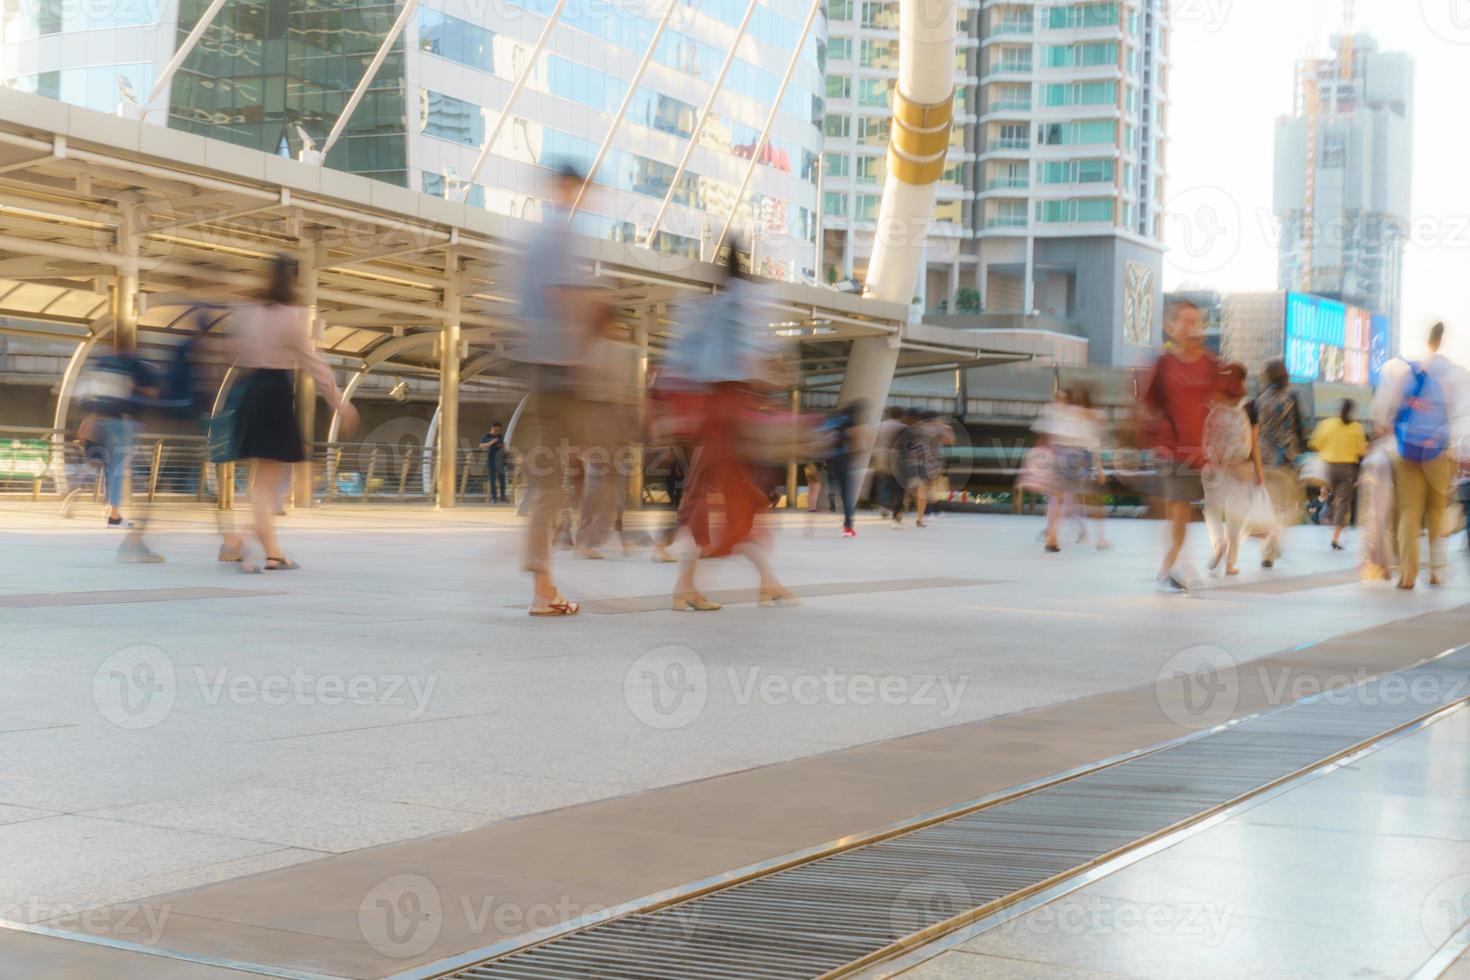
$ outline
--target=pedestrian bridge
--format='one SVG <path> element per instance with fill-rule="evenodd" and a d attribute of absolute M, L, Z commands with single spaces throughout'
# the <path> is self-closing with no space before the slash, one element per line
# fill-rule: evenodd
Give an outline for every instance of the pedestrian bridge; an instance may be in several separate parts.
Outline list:
<path fill-rule="evenodd" d="M 188 312 L 199 301 L 231 302 L 250 296 L 271 256 L 287 251 L 301 258 L 303 298 L 316 308 L 320 347 L 335 365 L 349 395 L 376 369 L 423 382 L 438 398 L 434 435 L 439 446 L 459 447 L 457 407 L 462 386 L 517 387 L 502 371 L 505 343 L 515 327 L 513 275 L 526 222 L 351 174 L 9 90 L 0 90 L 0 333 L 60 343 L 70 353 L 56 380 L 49 428 L 57 439 L 67 430 L 69 402 L 81 367 L 98 343 L 158 351 L 187 326 Z M 852 340 L 884 336 L 901 351 L 897 374 L 912 374 L 1028 359 L 1033 351 L 1015 337 L 987 339 L 977 333 L 909 322 L 908 308 L 812 285 L 772 281 L 765 292 L 771 330 L 790 340 L 796 389 L 835 388 L 842 378 Z M 718 272 L 712 265 L 620 242 L 578 238 L 580 255 L 655 364 L 672 329 L 676 302 L 714 290 Z M 452 505 L 455 471 L 445 469 L 438 477 L 441 504 Z M 447 468 L 456 454 L 439 454 Z"/>

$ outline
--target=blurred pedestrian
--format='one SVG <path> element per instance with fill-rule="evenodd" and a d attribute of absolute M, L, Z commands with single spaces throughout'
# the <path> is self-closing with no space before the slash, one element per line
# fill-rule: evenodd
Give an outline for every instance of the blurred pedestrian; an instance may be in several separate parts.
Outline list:
<path fill-rule="evenodd" d="M 1334 529 L 1331 541 L 1331 549 L 1339 551 L 1344 550 L 1341 539 L 1344 530 L 1352 520 L 1356 499 L 1356 490 L 1361 462 L 1368 452 L 1369 444 L 1363 427 L 1355 418 L 1356 402 L 1351 398 L 1343 400 L 1338 416 L 1322 420 L 1316 427 L 1309 441 L 1309 447 L 1318 453 L 1327 465 Z"/>
<path fill-rule="evenodd" d="M 359 414 L 350 402 L 343 401 L 331 369 L 315 349 L 309 310 L 299 305 L 296 292 L 297 264 L 290 256 L 276 256 L 268 273 L 266 286 L 257 303 L 241 306 L 230 316 L 230 343 L 239 375 L 234 383 L 241 386 L 233 417 L 233 453 L 236 459 L 253 461 L 255 468 L 251 499 L 255 535 L 265 555 L 264 570 L 296 570 L 300 565 L 285 555 L 277 537 L 274 517 L 283 505 L 282 495 L 290 465 L 307 460 L 311 436 L 300 429 L 295 393 L 295 371 L 304 370 L 315 379 L 319 393 L 340 416 L 342 433 L 349 434 L 356 426 Z M 233 532 L 226 537 L 221 553 L 222 560 L 238 559 L 243 553 L 243 537 Z"/>
<path fill-rule="evenodd" d="M 1446 510 L 1457 466 L 1452 453 L 1452 426 L 1466 414 L 1461 370 L 1439 352 L 1444 332 L 1444 323 L 1436 323 L 1430 331 L 1427 356 L 1419 361 L 1396 360 L 1385 364 L 1374 402 L 1375 427 L 1394 434 L 1394 481 L 1398 507 L 1397 545 L 1400 568 L 1398 587 L 1413 590 L 1419 577 L 1421 531 L 1427 527 L 1430 559 L 1429 584 L 1442 585 L 1445 560 L 1442 545 L 1445 529 Z"/>
<path fill-rule="evenodd" d="M 893 453 L 897 468 L 899 486 L 901 491 L 893 517 L 893 527 L 900 530 L 903 526 L 903 518 L 912 501 L 916 516 L 916 526 L 924 528 L 929 479 L 928 475 L 929 467 L 927 456 L 929 449 L 926 443 L 922 417 L 915 412 L 906 416 L 907 425 L 895 438 Z"/>
<path fill-rule="evenodd" d="M 638 386 L 639 347 L 623 338 L 623 329 L 612 308 L 603 304 L 596 312 L 597 325 L 581 380 L 587 405 L 587 434 L 583 457 L 584 483 L 575 552 L 583 558 L 601 559 L 603 542 L 610 530 L 618 531 L 625 555 L 632 550 L 631 540 L 622 534 L 622 518 L 626 505 L 630 461 L 641 391 Z"/>
<path fill-rule="evenodd" d="M 1170 342 L 1157 360 L 1145 384 L 1142 396 L 1150 430 L 1142 442 L 1153 449 L 1158 472 L 1157 493 L 1163 501 L 1170 534 L 1156 582 L 1160 591 L 1177 594 L 1187 593 L 1189 575 L 1179 564 L 1195 502 L 1202 498 L 1203 427 L 1220 375 L 1217 358 L 1204 346 L 1203 320 L 1199 307 L 1189 300 L 1180 300 L 1167 309 L 1164 328 Z"/>
<path fill-rule="evenodd" d="M 1291 390 L 1290 375 L 1283 361 L 1274 360 L 1267 363 L 1263 370 L 1263 389 L 1254 401 L 1255 413 L 1259 421 L 1261 453 L 1264 467 L 1294 466 L 1296 459 L 1306 452 L 1307 440 L 1303 420 L 1303 413 L 1297 394 Z"/>
<path fill-rule="evenodd" d="M 883 418 L 876 427 L 871 462 L 873 473 L 871 496 L 878 505 L 882 516 L 888 519 L 901 506 L 903 493 L 898 481 L 894 446 L 899 433 L 906 428 L 900 408 L 890 408 L 885 410 Z"/>
<path fill-rule="evenodd" d="M 556 586 L 551 569 L 552 536 L 565 494 L 564 486 L 571 477 L 576 450 L 582 443 L 585 416 L 578 374 L 585 362 L 592 337 L 593 306 L 589 293 L 590 281 L 574 258 L 568 212 L 584 181 L 577 169 L 564 165 L 553 178 L 549 202 L 543 209 L 542 220 L 525 243 L 519 280 L 522 336 L 513 356 L 526 367 L 528 391 L 521 421 L 525 428 L 523 463 L 528 479 L 528 526 L 522 567 L 533 575 L 533 594 L 528 614 L 546 617 L 576 615 L 581 604 L 565 597 Z"/>
<path fill-rule="evenodd" d="M 721 558 L 737 552 L 754 563 L 760 577 L 759 602 L 765 606 L 797 604 L 796 597 L 779 582 L 771 565 L 766 540 L 756 522 L 768 507 L 767 497 L 755 483 L 751 467 L 741 448 L 748 440 L 741 427 L 757 414 L 758 392 L 773 374 L 775 357 L 759 321 L 755 287 L 740 268 L 738 246 L 730 244 L 720 291 L 681 310 L 681 330 L 670 344 L 665 371 L 673 383 L 672 399 L 679 405 L 676 413 L 691 420 L 696 448 L 684 501 L 688 512 L 683 520 L 697 541 L 707 537 L 709 545 L 682 560 L 671 603 L 675 611 L 715 611 L 721 607 L 700 593 L 695 580 L 698 557 Z M 711 525 L 709 511 L 712 494 L 720 497 L 725 517 L 717 532 Z M 771 418 L 784 421 L 779 413 Z"/>
<path fill-rule="evenodd" d="M 830 433 L 832 450 L 824 461 L 825 472 L 843 513 L 843 538 L 856 537 L 854 523 L 857 487 L 857 475 L 852 472 L 853 461 L 862 439 L 861 421 L 866 412 L 866 403 L 859 399 L 840 406 L 821 426 Z"/>
<path fill-rule="evenodd" d="M 128 531 L 117 552 L 118 561 L 134 563 L 160 563 L 164 558 L 148 549 L 143 538 L 146 517 L 130 521 L 124 518 L 122 508 L 128 489 L 139 415 L 145 405 L 156 401 L 160 390 L 156 369 L 132 351 L 119 351 L 100 357 L 79 384 L 81 406 L 88 414 L 79 431 L 89 453 L 100 459 L 105 489 L 108 527 Z"/>
<path fill-rule="evenodd" d="M 1091 407 L 1090 394 L 1083 385 L 1068 391 L 1060 391 L 1054 400 L 1043 407 L 1033 428 L 1050 454 L 1054 482 L 1048 493 L 1045 550 L 1049 553 L 1060 553 L 1059 528 L 1068 506 L 1082 507 L 1082 499 L 1096 490 L 1102 477 L 1100 425 Z M 1107 547 L 1105 531 L 1099 522 L 1099 548 Z M 1083 521 L 1077 536 L 1077 543 L 1086 542 L 1086 525 Z"/>
<path fill-rule="evenodd" d="M 1247 370 L 1242 364 L 1232 363 L 1224 368 L 1203 428 L 1204 467 L 1202 471 L 1205 516 L 1213 547 L 1209 568 L 1213 572 L 1224 562 L 1226 575 L 1237 576 L 1239 547 L 1252 513 L 1259 503 L 1264 504 L 1265 480 L 1261 462 L 1255 406 L 1246 397 Z"/>

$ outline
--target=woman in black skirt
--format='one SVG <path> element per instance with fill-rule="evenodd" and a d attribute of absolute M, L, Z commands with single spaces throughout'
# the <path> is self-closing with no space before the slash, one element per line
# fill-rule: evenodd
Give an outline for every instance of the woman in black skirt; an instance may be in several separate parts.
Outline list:
<path fill-rule="evenodd" d="M 235 457 L 255 461 L 252 502 L 256 534 L 265 553 L 265 570 L 286 570 L 300 567 L 284 555 L 277 540 L 273 514 L 279 509 L 288 466 L 308 459 L 309 442 L 300 429 L 296 411 L 295 370 L 305 370 L 317 381 L 317 388 L 330 407 L 340 412 L 343 433 L 351 433 L 359 417 L 352 404 L 343 402 L 331 370 L 315 349 L 308 310 L 298 305 L 296 294 L 297 263 L 286 255 L 275 258 L 261 302 L 241 307 L 231 318 L 236 367 L 241 373 L 236 383 L 244 386 L 234 416 Z M 244 541 L 234 534 L 225 543 L 222 560 L 240 560 Z"/>

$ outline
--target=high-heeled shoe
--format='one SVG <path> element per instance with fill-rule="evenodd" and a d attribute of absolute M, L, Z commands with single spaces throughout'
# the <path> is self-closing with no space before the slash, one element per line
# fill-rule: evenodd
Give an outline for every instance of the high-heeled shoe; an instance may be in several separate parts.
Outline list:
<path fill-rule="evenodd" d="M 722 608 L 721 604 L 710 600 L 698 592 L 693 592 L 673 595 L 672 606 L 673 611 L 696 612 L 717 611 Z"/>
<path fill-rule="evenodd" d="M 796 595 L 784 587 L 779 586 L 774 588 L 761 588 L 759 596 L 759 605 L 767 607 L 790 606 L 800 605 L 800 601 Z"/>

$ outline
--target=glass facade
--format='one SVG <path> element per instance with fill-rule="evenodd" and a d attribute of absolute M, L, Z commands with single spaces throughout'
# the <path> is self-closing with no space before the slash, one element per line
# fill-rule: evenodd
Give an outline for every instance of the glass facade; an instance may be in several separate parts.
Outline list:
<path fill-rule="evenodd" d="M 236 0 L 223 6 L 173 80 L 169 106 L 170 126 L 269 152 L 296 155 L 302 147 L 302 130 L 320 147 L 397 15 L 394 3 L 365 3 L 358 0 L 313 0 L 309 4 L 278 0 Z M 389 54 L 336 145 L 330 150 L 325 165 L 407 186 L 407 128 L 404 76 L 404 45 L 401 37 Z M 180 0 L 178 39 L 182 41 L 207 6 L 207 0 Z"/>

